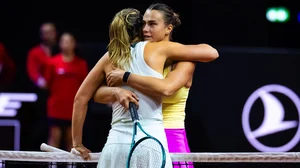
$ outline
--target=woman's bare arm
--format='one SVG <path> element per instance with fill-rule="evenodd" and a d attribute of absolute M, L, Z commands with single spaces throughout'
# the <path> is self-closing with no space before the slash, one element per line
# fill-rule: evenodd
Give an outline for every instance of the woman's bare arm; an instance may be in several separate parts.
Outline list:
<path fill-rule="evenodd" d="M 208 62 L 213 61 L 219 57 L 219 54 L 217 50 L 211 46 L 207 44 L 189 45 L 185 45 L 180 43 L 167 41 L 160 41 L 162 42 L 148 43 L 150 44 L 148 49 L 158 52 L 152 52 L 152 53 L 156 58 L 161 59 L 168 60 L 168 59 L 180 61 L 189 61 Z"/>
<path fill-rule="evenodd" d="M 96 102 L 104 104 L 107 104 L 117 101 L 115 94 L 114 96 L 114 92 L 116 88 L 117 87 L 111 87 L 107 86 L 104 82 L 96 91 L 94 95 L 93 96 L 93 100 Z"/>
<path fill-rule="evenodd" d="M 89 158 L 88 152 L 89 154 L 89 150 L 82 146 L 82 131 L 87 111 L 88 103 L 89 101 L 100 84 L 102 84 L 105 79 L 105 73 L 104 69 L 107 64 L 109 64 L 108 60 L 109 60 L 107 52 L 97 63 L 89 73 L 86 77 L 85 79 L 78 90 L 76 95 L 74 99 L 73 109 L 72 124 L 72 136 L 73 146 L 75 146 L 77 150 L 81 152 L 82 156 L 85 160 Z"/>
<path fill-rule="evenodd" d="M 106 104 L 112 103 L 116 101 L 118 102 L 126 108 L 129 108 L 127 107 L 129 103 L 128 103 L 129 101 L 134 103 L 138 106 L 139 106 L 138 101 L 138 96 L 134 93 L 131 91 L 124 89 L 120 87 L 109 87 L 105 84 L 102 84 L 97 90 L 94 95 L 93 97 L 94 101 L 99 103 Z"/>
<path fill-rule="evenodd" d="M 161 79 L 153 77 L 137 75 L 138 74 L 130 74 L 129 78 L 126 84 L 146 94 L 147 94 L 155 96 L 170 96 L 172 95 L 182 87 L 187 84 L 187 83 L 193 76 L 193 75 L 195 68 L 195 63 L 191 62 L 178 62 L 175 67 L 175 69 L 168 73 L 165 79 Z M 107 76 L 107 81 L 110 87 L 111 86 L 116 86 L 122 83 L 122 79 L 125 72 L 122 70 L 117 70 L 111 71 Z"/>

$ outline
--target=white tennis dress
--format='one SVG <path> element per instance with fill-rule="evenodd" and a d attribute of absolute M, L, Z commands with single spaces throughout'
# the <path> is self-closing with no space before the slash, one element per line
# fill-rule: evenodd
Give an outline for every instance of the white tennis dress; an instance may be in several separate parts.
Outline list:
<path fill-rule="evenodd" d="M 129 111 L 124 109 L 124 108 L 120 103 L 116 102 L 112 106 L 113 111 L 112 116 L 111 128 L 109 132 L 105 146 L 102 150 L 101 155 L 97 167 L 100 168 L 126 168 L 126 161 L 129 153 L 133 130 L 133 123 Z M 121 87 L 132 91 L 139 96 L 139 106 L 138 113 L 140 118 L 140 122 L 142 126 L 146 132 L 160 140 L 166 150 L 166 164 L 165 168 L 172 168 L 172 164 L 170 156 L 168 152 L 166 136 L 164 130 L 162 112 L 162 104 L 161 100 L 158 102 L 154 100 L 150 97 L 128 86 L 121 86 Z M 129 71 L 135 74 L 146 76 L 150 76 L 163 79 L 163 75 L 154 70 L 148 66 L 144 60 L 144 47 L 147 42 L 138 42 L 135 46 L 131 48 L 132 61 Z M 137 132 L 137 137 L 142 137 L 146 135 L 140 131 Z M 139 168 L 146 168 L 144 167 L 136 167 Z"/>

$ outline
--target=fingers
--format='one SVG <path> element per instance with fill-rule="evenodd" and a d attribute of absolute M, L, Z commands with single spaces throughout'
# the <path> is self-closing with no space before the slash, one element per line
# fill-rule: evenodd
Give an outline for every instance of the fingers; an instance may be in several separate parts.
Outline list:
<path fill-rule="evenodd" d="M 110 76 L 111 72 L 109 72 L 106 76 L 107 84 L 111 79 L 111 74 Z"/>
<path fill-rule="evenodd" d="M 82 154 L 83 159 L 86 160 L 90 160 L 91 158 L 89 154 L 89 153 L 86 152 Z"/>
<path fill-rule="evenodd" d="M 107 82 L 107 86 L 111 87 L 116 85 L 116 81 L 112 74 L 112 71 L 108 73 L 106 77 Z"/>
<path fill-rule="evenodd" d="M 138 110 L 139 106 L 139 103 L 136 101 L 127 101 L 122 104 L 125 109 L 128 110 L 129 108 L 129 102 L 131 102 L 135 104 Z"/>
<path fill-rule="evenodd" d="M 112 77 L 110 76 L 108 76 L 107 79 L 107 86 L 111 87 L 114 86 L 114 81 Z"/>
<path fill-rule="evenodd" d="M 107 80 L 107 86 L 111 87 L 111 82 L 112 84 L 111 80 L 112 79 L 108 77 Z"/>
<path fill-rule="evenodd" d="M 137 101 L 139 101 L 138 97 L 135 93 L 131 92 L 131 95 L 129 99 L 128 105 L 130 101 L 131 102 L 134 103 L 137 107 L 138 110 L 139 106 L 139 102 Z"/>
<path fill-rule="evenodd" d="M 138 96 L 134 93 L 132 91 L 132 94 L 130 102 L 132 102 L 137 106 L 137 110 L 139 107 L 139 100 Z"/>
<path fill-rule="evenodd" d="M 137 100 L 135 99 L 130 102 L 133 102 L 136 106 L 138 110 L 139 108 L 139 104 Z"/>
<path fill-rule="evenodd" d="M 140 101 L 139 100 L 138 96 L 134 93 L 132 91 L 132 96 L 136 101 Z"/>
<path fill-rule="evenodd" d="M 131 101 L 127 100 L 123 100 L 125 101 L 121 102 L 121 104 L 127 111 L 129 108 L 129 102 Z"/>
<path fill-rule="evenodd" d="M 83 147 L 78 147 L 74 149 L 79 152 L 80 152 L 80 156 L 85 160 L 90 160 L 91 158 L 89 154 L 90 153 L 92 152 L 88 149 L 82 146 Z"/>
<path fill-rule="evenodd" d="M 87 151 L 88 153 L 92 153 L 91 152 L 88 148 Z"/>
<path fill-rule="evenodd" d="M 123 79 L 122 81 L 125 71 L 118 68 L 115 68 L 117 69 L 111 71 L 107 73 L 106 78 L 108 86 L 118 86 L 122 84 L 123 83 Z"/>
<path fill-rule="evenodd" d="M 113 71 L 109 72 L 106 76 L 108 86 L 111 85 L 112 85 L 113 78 L 112 73 L 112 72 Z"/>
<path fill-rule="evenodd" d="M 134 103 L 137 107 L 137 109 L 139 104 L 137 100 L 132 97 L 130 97 L 127 99 L 122 101 L 122 103 L 121 103 L 123 107 L 127 110 L 129 109 L 129 102 L 130 102 Z"/>
<path fill-rule="evenodd" d="M 106 79 L 110 79 L 111 77 L 112 71 L 111 71 L 106 75 Z"/>
<path fill-rule="evenodd" d="M 107 73 L 106 77 L 110 76 L 113 71 L 111 71 Z"/>

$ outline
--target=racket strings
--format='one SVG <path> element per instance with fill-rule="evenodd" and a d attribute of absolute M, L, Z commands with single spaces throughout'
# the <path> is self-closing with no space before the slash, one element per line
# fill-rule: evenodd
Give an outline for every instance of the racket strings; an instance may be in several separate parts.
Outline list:
<path fill-rule="evenodd" d="M 159 143 L 153 139 L 149 138 L 142 140 L 136 147 L 132 153 L 132 155 L 130 161 L 130 168 L 160 168 L 162 167 L 163 159 L 163 152 Z"/>

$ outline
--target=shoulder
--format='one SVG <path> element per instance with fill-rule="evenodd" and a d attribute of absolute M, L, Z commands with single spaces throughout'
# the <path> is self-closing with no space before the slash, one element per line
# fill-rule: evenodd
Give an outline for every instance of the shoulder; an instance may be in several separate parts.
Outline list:
<path fill-rule="evenodd" d="M 136 43 L 132 46 L 140 45 L 144 45 L 150 41 L 140 41 Z"/>
<path fill-rule="evenodd" d="M 175 42 L 165 41 L 161 41 L 157 42 L 148 42 L 145 46 L 145 52 L 150 53 L 152 54 L 150 55 L 157 55 L 155 56 L 163 55 L 167 55 L 168 52 L 169 54 L 171 50 L 175 50 L 176 48 L 174 47 L 177 47 L 173 45 L 174 43 Z"/>
<path fill-rule="evenodd" d="M 59 53 L 59 54 L 54 55 L 51 57 L 50 58 L 50 59 L 55 60 L 56 59 L 60 59 L 62 56 L 63 55 Z"/>
<path fill-rule="evenodd" d="M 61 62 L 62 60 L 62 55 L 61 54 L 57 54 L 49 58 L 49 62 Z"/>
<path fill-rule="evenodd" d="M 161 41 L 157 42 L 149 42 L 145 45 L 148 46 L 152 47 L 150 48 L 163 49 L 169 49 L 175 47 L 179 47 L 177 46 L 182 45 L 181 43 L 169 41 Z"/>
<path fill-rule="evenodd" d="M 33 46 L 31 49 L 30 47 L 29 54 L 36 53 L 41 51 L 41 49 L 40 45 L 37 45 Z"/>
<path fill-rule="evenodd" d="M 110 61 L 109 54 L 107 51 L 97 62 L 94 66 L 95 67 L 100 67 L 101 65 L 102 68 L 108 66 L 106 65 L 110 65 Z"/>
<path fill-rule="evenodd" d="M 149 40 L 148 44 L 153 45 L 168 45 L 181 44 L 181 43 L 170 41 L 160 41 L 154 42 L 156 41 L 152 41 L 150 42 Z"/>
<path fill-rule="evenodd" d="M 29 57 L 40 57 L 41 55 L 42 53 L 43 55 L 43 50 L 40 45 L 37 45 L 29 49 L 28 54 Z"/>
<path fill-rule="evenodd" d="M 107 51 L 97 62 L 93 67 L 91 70 L 91 73 L 97 73 L 97 74 L 101 73 L 105 73 L 105 69 L 106 69 L 111 66 L 109 59 L 109 55 Z"/>
<path fill-rule="evenodd" d="M 110 58 L 109 57 L 109 52 L 106 52 L 100 59 L 99 61 L 103 61 L 104 62 L 109 63 Z"/>
<path fill-rule="evenodd" d="M 105 69 L 111 65 L 110 62 L 109 54 L 107 51 L 98 61 L 95 66 L 96 67 L 100 68 L 98 67 L 100 67 L 104 69 Z"/>

